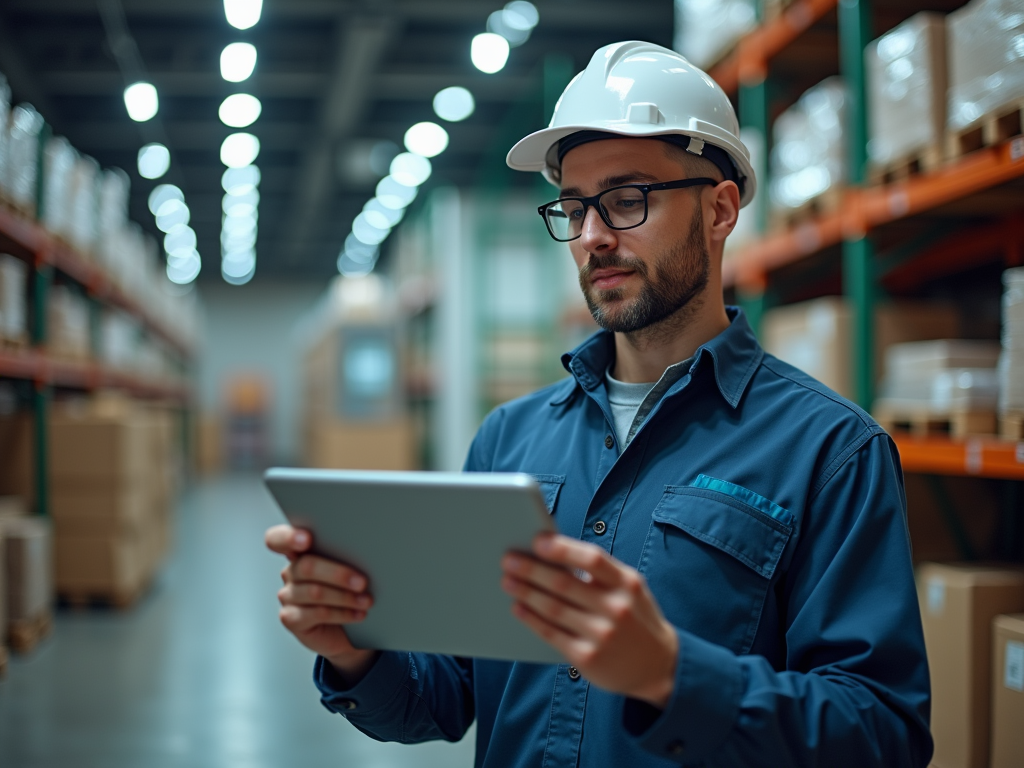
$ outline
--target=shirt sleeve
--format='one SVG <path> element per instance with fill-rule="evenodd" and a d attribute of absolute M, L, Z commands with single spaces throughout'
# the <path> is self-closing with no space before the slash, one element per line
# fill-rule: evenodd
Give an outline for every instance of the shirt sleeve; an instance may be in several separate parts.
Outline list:
<path fill-rule="evenodd" d="M 885 434 L 874 436 L 844 461 L 811 501 L 802 534 L 784 582 L 782 608 L 787 617 L 785 669 L 775 669 L 764 656 L 740 656 L 681 630 L 674 693 L 664 712 L 627 698 L 623 725 L 646 750 L 683 764 L 882 768 L 895 765 L 924 768 L 931 758 L 929 676 L 913 575 L 901 470 L 895 448 Z"/>

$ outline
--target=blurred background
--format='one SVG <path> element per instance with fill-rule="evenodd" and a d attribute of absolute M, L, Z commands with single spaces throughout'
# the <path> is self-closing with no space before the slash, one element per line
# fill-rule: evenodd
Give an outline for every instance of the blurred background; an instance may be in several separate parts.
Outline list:
<path fill-rule="evenodd" d="M 258 479 L 266 466 L 458 470 L 480 421 L 494 406 L 566 376 L 558 357 L 594 332 L 566 247 L 549 239 L 535 208 L 556 195 L 539 174 L 511 172 L 503 160 L 515 140 L 546 125 L 561 91 L 601 45 L 635 38 L 675 48 L 708 72 L 733 99 L 760 186 L 729 242 L 723 268 L 727 301 L 742 306 L 765 347 L 871 411 L 898 443 L 905 472 L 915 561 L 1024 561 L 1024 10 L 1018 0 L 640 0 L 380 0 L 0 0 L 0 764 L 20 766 L 245 765 L 469 766 L 473 736 L 455 745 L 379 746 L 318 706 L 308 654 L 276 623 L 277 560 L 262 550 L 262 530 L 281 519 Z M 1024 765 L 1022 735 L 998 723 L 1024 716 L 1024 692 L 1001 684 L 999 653 L 976 669 L 992 712 L 936 693 L 943 768 Z M 992 645 L 992 613 L 957 617 L 925 611 L 930 650 L 965 622 L 982 622 L 985 642 L 950 649 L 963 664 Z M 995 613 L 1024 612 L 1024 586 L 1008 576 L 1010 597 Z M 1008 642 L 1024 642 L 1023 624 L 1007 631 Z"/>

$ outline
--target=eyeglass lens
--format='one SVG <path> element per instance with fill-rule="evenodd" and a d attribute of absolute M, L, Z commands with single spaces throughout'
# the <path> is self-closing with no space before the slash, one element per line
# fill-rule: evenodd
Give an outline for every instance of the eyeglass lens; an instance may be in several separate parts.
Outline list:
<path fill-rule="evenodd" d="M 646 214 L 646 198 L 642 191 L 635 188 L 625 187 L 606 191 L 598 198 L 598 205 L 602 218 L 608 226 L 617 229 L 624 229 L 636 226 L 643 222 Z M 574 199 L 559 200 L 545 209 L 545 220 L 551 233 L 557 240 L 571 240 L 580 236 L 586 213 L 582 202 Z"/>

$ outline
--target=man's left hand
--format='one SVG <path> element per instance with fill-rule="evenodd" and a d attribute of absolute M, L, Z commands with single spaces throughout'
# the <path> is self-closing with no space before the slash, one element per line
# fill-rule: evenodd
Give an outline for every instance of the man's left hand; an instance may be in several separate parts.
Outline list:
<path fill-rule="evenodd" d="M 543 639 L 554 647 L 591 682 L 610 691 L 641 700 L 663 709 L 672 694 L 678 647 L 678 635 L 662 614 L 642 575 L 595 545 L 556 534 L 540 534 L 533 543 L 534 557 L 514 552 L 504 556 L 502 588 L 515 598 L 513 613 Z"/>

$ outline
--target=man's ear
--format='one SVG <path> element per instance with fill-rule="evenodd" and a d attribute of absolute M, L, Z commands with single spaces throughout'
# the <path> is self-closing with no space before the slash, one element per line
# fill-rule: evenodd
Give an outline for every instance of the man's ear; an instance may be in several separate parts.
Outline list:
<path fill-rule="evenodd" d="M 736 226 L 740 203 L 740 194 L 737 184 L 732 181 L 723 181 L 716 185 L 708 196 L 708 206 L 710 210 L 705 210 L 705 217 L 711 224 L 709 235 L 712 242 L 723 242 Z"/>

